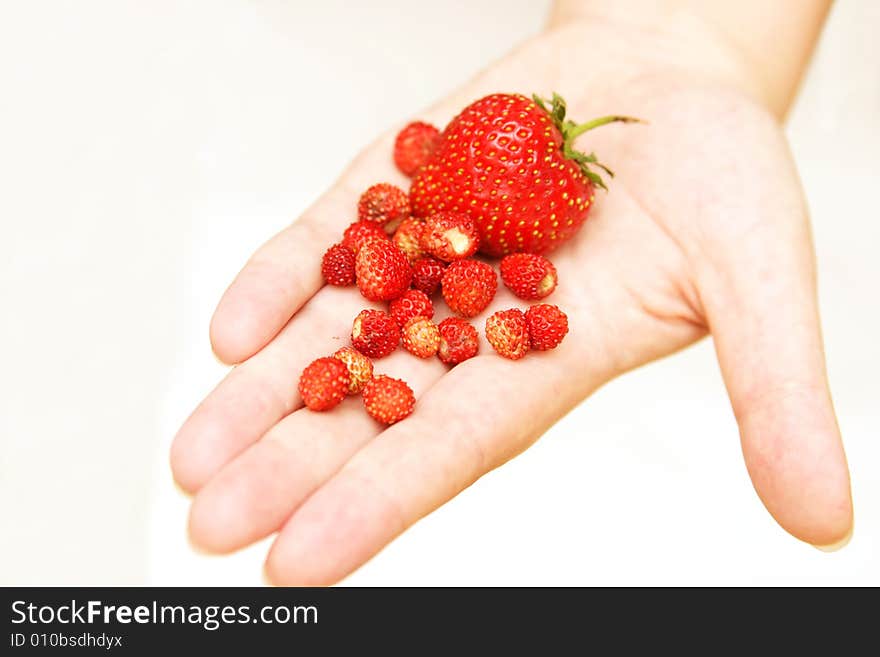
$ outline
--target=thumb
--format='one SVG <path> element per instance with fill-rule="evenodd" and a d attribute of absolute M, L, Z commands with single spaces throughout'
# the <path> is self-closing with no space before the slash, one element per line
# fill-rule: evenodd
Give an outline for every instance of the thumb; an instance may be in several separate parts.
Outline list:
<path fill-rule="evenodd" d="M 746 466 L 759 497 L 779 524 L 796 537 L 817 546 L 839 546 L 847 541 L 852 531 L 852 506 L 848 468 L 828 386 L 818 312 L 812 244 L 805 215 L 785 224 L 776 224 L 750 234 L 734 249 L 727 248 L 700 289 L 722 372 L 739 427 Z"/>

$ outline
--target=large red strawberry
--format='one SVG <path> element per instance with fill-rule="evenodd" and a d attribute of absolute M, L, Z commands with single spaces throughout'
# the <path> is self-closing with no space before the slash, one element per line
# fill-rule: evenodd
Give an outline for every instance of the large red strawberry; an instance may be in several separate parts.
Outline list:
<path fill-rule="evenodd" d="M 410 192 L 413 214 L 423 217 L 442 211 L 466 213 L 472 217 L 480 231 L 480 251 L 495 256 L 516 252 L 540 253 L 548 251 L 572 237 L 587 217 L 593 201 L 595 186 L 605 187 L 599 175 L 589 167 L 594 165 L 612 175 L 594 156 L 574 150 L 574 140 L 588 130 L 614 121 L 631 122 L 637 119 L 620 116 L 607 116 L 579 125 L 565 118 L 565 101 L 555 93 L 549 107 L 537 96 L 531 100 L 522 95 L 494 94 L 472 103 L 452 120 L 442 134 L 440 143 L 431 159 L 416 173 Z"/>

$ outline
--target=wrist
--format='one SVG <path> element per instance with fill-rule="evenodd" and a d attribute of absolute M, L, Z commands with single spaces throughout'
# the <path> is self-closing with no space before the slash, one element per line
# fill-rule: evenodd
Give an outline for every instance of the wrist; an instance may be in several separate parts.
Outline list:
<path fill-rule="evenodd" d="M 634 46 L 640 50 L 644 67 L 700 78 L 731 87 L 746 95 L 781 119 L 790 105 L 827 11 L 827 0 L 804 0 L 791 7 L 786 0 L 777 5 L 761 3 L 737 3 L 734 19 L 725 3 L 705 2 L 664 2 L 637 0 L 622 0 L 612 3 L 589 0 L 557 0 L 552 7 L 547 29 L 579 29 L 600 28 L 607 31 L 634 35 Z"/>

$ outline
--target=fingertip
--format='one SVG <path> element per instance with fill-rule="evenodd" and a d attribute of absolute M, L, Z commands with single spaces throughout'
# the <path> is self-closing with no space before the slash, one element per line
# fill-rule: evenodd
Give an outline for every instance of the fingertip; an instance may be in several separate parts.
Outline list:
<path fill-rule="evenodd" d="M 820 551 L 828 553 L 836 552 L 846 547 L 851 541 L 854 531 L 854 523 L 850 520 L 849 529 L 845 535 L 841 539 L 829 544 L 813 544 L 813 546 Z"/>
<path fill-rule="evenodd" d="M 223 465 L 225 456 L 215 447 L 223 443 L 226 432 L 226 427 L 209 418 L 202 404 L 193 413 L 180 429 L 172 442 L 170 453 L 170 463 L 173 477 L 178 486 L 190 495 L 196 494 Z"/>
<path fill-rule="evenodd" d="M 264 577 L 275 586 L 327 586 L 333 583 L 313 557 L 313 551 L 308 547 L 311 543 L 310 537 L 313 533 L 308 525 L 299 526 L 294 519 L 293 525 L 283 528 L 271 546 L 264 565 Z"/>
<path fill-rule="evenodd" d="M 263 582 L 264 586 L 277 586 L 271 577 L 268 571 L 268 567 L 266 563 L 264 563 L 261 575 Z"/>
<path fill-rule="evenodd" d="M 260 340 L 258 336 L 259 332 L 255 319 L 256 315 L 247 306 L 243 306 L 236 297 L 237 294 L 232 287 L 223 295 L 212 317 L 209 327 L 209 336 L 213 352 L 218 359 L 224 364 L 233 365 L 240 363 L 248 358 L 260 348 L 262 344 L 256 345 Z"/>
<path fill-rule="evenodd" d="M 170 450 L 169 463 L 175 484 L 187 495 L 194 495 L 201 486 L 201 482 L 197 472 L 192 469 L 185 445 L 185 439 L 181 440 L 181 430 L 174 438 Z"/>
<path fill-rule="evenodd" d="M 791 509 L 781 513 L 774 513 L 774 517 L 781 526 L 794 537 L 811 545 L 824 552 L 834 552 L 846 546 L 852 536 L 853 526 L 853 515 L 851 502 L 848 495 L 839 494 L 835 496 L 826 495 L 821 501 L 815 500 L 815 496 L 807 492 L 803 497 L 805 501 L 813 499 L 812 505 Z"/>
<path fill-rule="evenodd" d="M 238 549 L 239 545 L 229 538 L 234 538 L 235 534 L 229 531 L 229 526 L 237 521 L 231 512 L 235 501 L 225 499 L 222 490 L 212 490 L 208 487 L 196 495 L 191 506 L 188 519 L 188 534 L 190 542 L 194 548 L 209 554 L 228 554 Z"/>
<path fill-rule="evenodd" d="M 323 282 L 317 262 L 314 270 L 290 271 L 274 260 L 255 256 L 238 275 L 223 295 L 211 319 L 209 333 L 213 351 L 222 362 L 229 364 L 238 364 L 249 358 L 269 343 L 289 321 L 292 315 L 320 289 Z M 275 239 L 269 244 L 274 248 L 281 248 L 282 244 Z M 305 267 L 307 262 L 300 262 L 298 266 Z"/>
<path fill-rule="evenodd" d="M 350 530 L 352 509 L 340 512 L 334 507 L 339 498 L 326 495 L 326 491 L 319 490 L 304 507 L 300 508 L 280 531 L 267 556 L 265 571 L 269 580 L 278 586 L 328 586 L 340 580 L 348 572 L 338 572 L 344 565 L 349 551 L 358 549 L 358 539 Z M 322 506 L 322 498 L 331 500 L 330 507 Z M 312 506 L 317 499 L 318 507 Z"/>
<path fill-rule="evenodd" d="M 814 546 L 844 547 L 852 531 L 853 523 L 853 509 L 848 468 L 839 435 L 833 417 L 821 412 L 817 413 L 814 407 L 812 414 L 806 411 L 788 421 L 778 421 L 776 428 L 782 431 L 777 436 L 766 423 L 763 434 L 756 435 L 754 431 L 744 443 L 747 466 L 755 488 L 765 506 L 777 522 L 791 535 Z"/>
<path fill-rule="evenodd" d="M 388 497 L 370 489 L 371 483 L 361 474 L 344 470 L 309 498 L 280 531 L 269 552 L 266 563 L 266 574 L 275 585 L 292 586 L 328 586 L 338 583 L 377 554 L 386 544 L 406 529 L 398 508 Z"/>
<path fill-rule="evenodd" d="M 264 564 L 263 573 L 264 580 L 273 586 L 282 587 L 326 587 L 335 584 L 337 580 L 331 579 L 318 571 L 308 569 L 306 561 L 297 558 L 293 555 L 285 554 L 283 550 L 277 549 L 277 540 L 275 545 L 271 548 Z"/>
<path fill-rule="evenodd" d="M 765 506 L 779 525 L 794 537 L 824 551 L 831 552 L 842 548 L 847 544 L 852 533 L 853 523 L 853 511 L 848 492 L 829 492 L 823 487 L 808 486 L 786 496 L 784 502 L 774 498 L 765 491 L 759 493 Z"/>

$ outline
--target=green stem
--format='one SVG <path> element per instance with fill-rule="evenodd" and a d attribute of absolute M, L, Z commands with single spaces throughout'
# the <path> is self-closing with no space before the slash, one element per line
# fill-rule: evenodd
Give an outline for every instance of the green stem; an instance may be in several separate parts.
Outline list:
<path fill-rule="evenodd" d="M 566 105 L 564 99 L 554 92 L 551 99 L 546 101 L 536 94 L 531 97 L 537 106 L 547 113 L 563 137 L 562 152 L 565 157 L 576 162 L 584 176 L 599 188 L 607 189 L 600 175 L 590 169 L 591 165 L 599 167 L 613 178 L 613 172 L 599 162 L 593 152 L 588 155 L 573 148 L 573 143 L 578 136 L 592 129 L 612 122 L 633 123 L 641 123 L 641 119 L 619 115 L 612 115 L 598 118 L 582 124 L 577 124 L 570 120 L 566 120 Z"/>
<path fill-rule="evenodd" d="M 566 141 L 572 141 L 582 134 L 590 130 L 612 122 L 635 123 L 643 122 L 639 119 L 626 116 L 614 115 L 599 118 L 577 125 L 566 131 Z"/>

